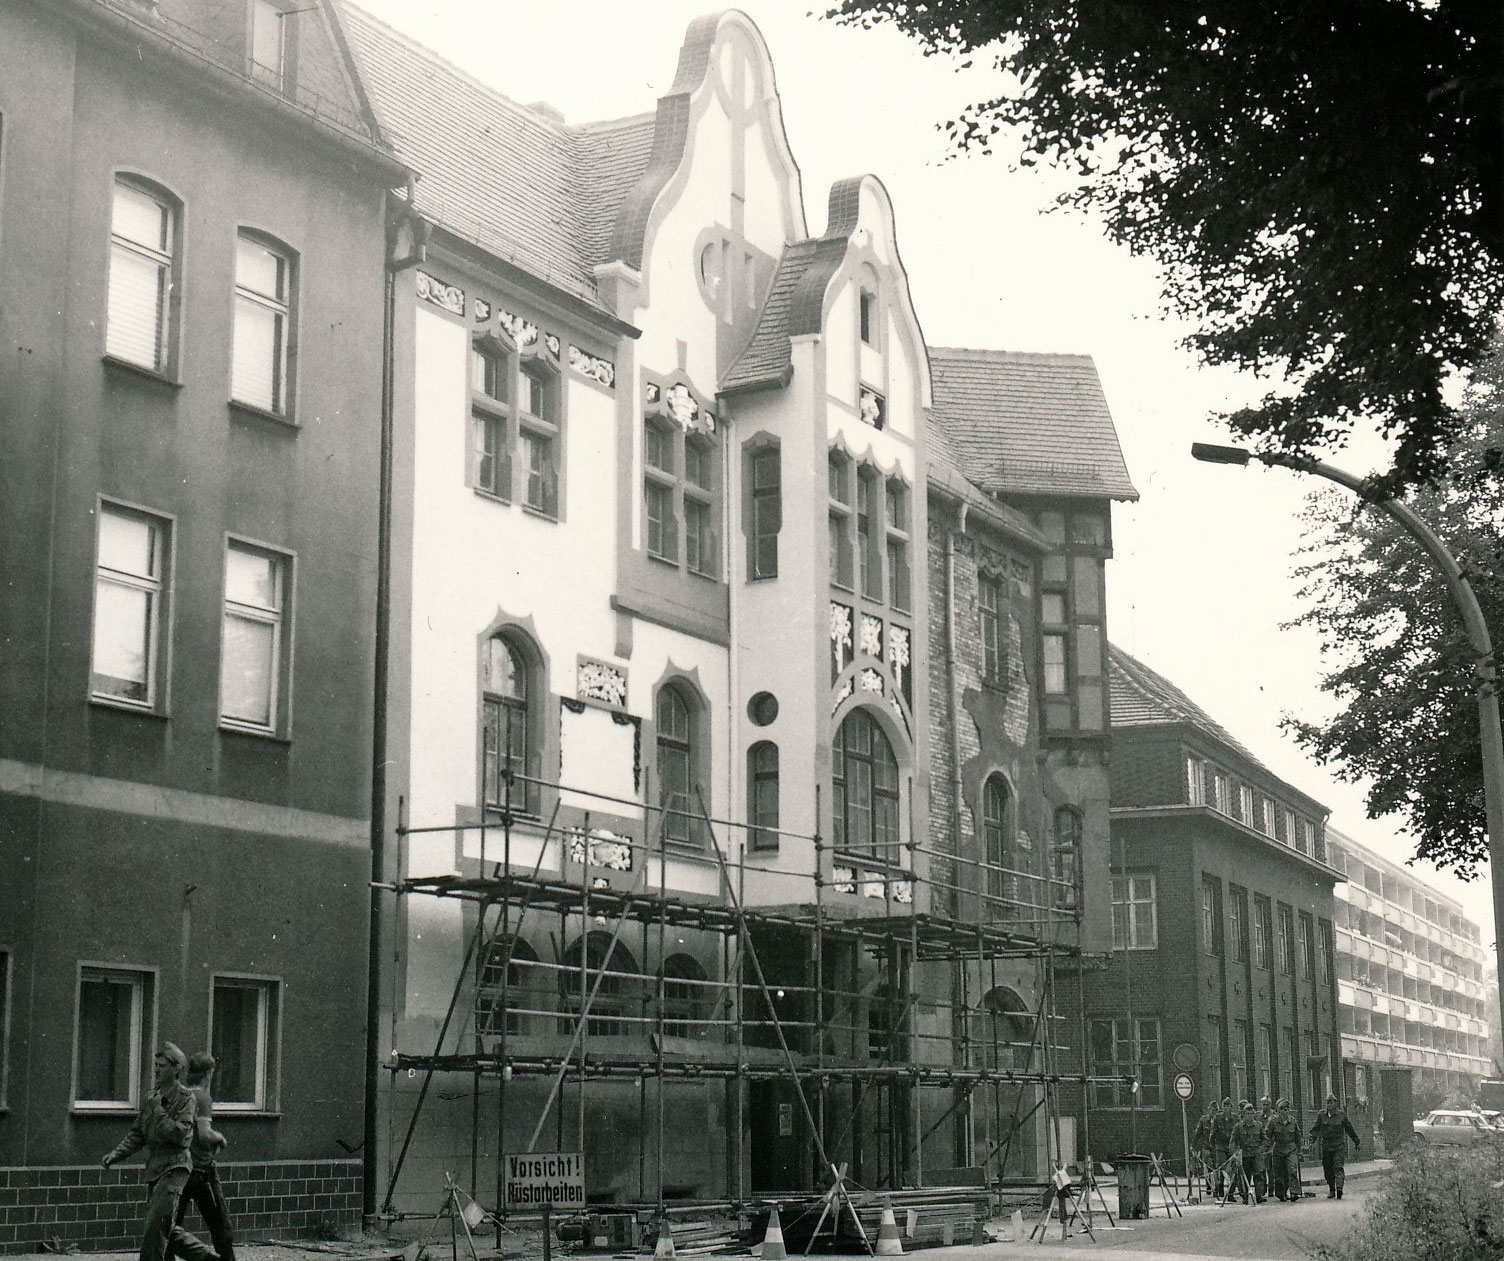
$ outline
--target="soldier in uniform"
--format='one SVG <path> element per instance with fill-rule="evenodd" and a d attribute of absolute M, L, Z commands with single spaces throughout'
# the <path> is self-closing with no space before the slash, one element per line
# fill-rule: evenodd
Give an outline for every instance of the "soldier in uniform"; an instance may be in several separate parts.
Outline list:
<path fill-rule="evenodd" d="M 1204 1183 L 1206 1191 L 1209 1195 L 1212 1191 L 1210 1172 L 1208 1165 L 1212 1155 L 1211 1134 L 1213 1120 L 1215 1113 L 1215 1104 L 1201 1115 L 1191 1139 L 1191 1151 L 1193 1158 L 1200 1161 L 1204 1172 Z"/>
<path fill-rule="evenodd" d="M 1268 1162 L 1269 1146 L 1266 1138 L 1261 1141 L 1255 1167 L 1253 1185 L 1258 1199 L 1261 1203 L 1268 1196 Z M 1269 1096 L 1265 1095 L 1260 1100 L 1257 1121 L 1262 1135 L 1273 1115 L 1273 1106 Z"/>
<path fill-rule="evenodd" d="M 1282 1097 L 1278 1102 L 1276 1111 L 1266 1124 L 1264 1134 L 1268 1149 L 1268 1157 L 1274 1196 L 1280 1200 L 1294 1200 L 1300 1196 L 1299 1186 L 1296 1180 L 1296 1160 L 1299 1144 L 1299 1126 L 1292 1113 L 1290 1102 Z"/>
<path fill-rule="evenodd" d="M 1223 1168 L 1230 1156 L 1232 1132 L 1236 1122 L 1231 1098 L 1224 1098 L 1219 1109 L 1212 1118 L 1211 1131 L 1212 1163 L 1214 1171 L 1214 1194 L 1220 1197 L 1223 1193 L 1225 1175 Z"/>
<path fill-rule="evenodd" d="M 1350 1138 L 1356 1148 L 1361 1143 L 1345 1112 L 1339 1106 L 1335 1094 L 1329 1094 L 1326 1099 L 1326 1106 L 1316 1117 L 1311 1129 L 1311 1137 L 1319 1143 L 1324 1175 L 1329 1188 L 1328 1198 L 1341 1199 L 1343 1193 L 1346 1139 Z"/>
<path fill-rule="evenodd" d="M 197 1104 L 180 1079 L 187 1060 L 180 1047 L 165 1041 L 154 1056 L 154 1089 L 149 1094 L 127 1136 L 100 1160 L 105 1169 L 145 1146 L 146 1154 L 147 1205 L 139 1261 L 161 1261 L 170 1243 L 185 1261 L 219 1261 L 210 1247 L 175 1223 L 176 1209 L 191 1168 L 190 1144 L 196 1130 Z"/>
<path fill-rule="evenodd" d="M 1265 1196 L 1255 1182 L 1255 1175 L 1262 1162 L 1263 1131 L 1252 1103 L 1244 1101 L 1242 1105 L 1242 1116 L 1232 1132 L 1232 1147 L 1239 1155 L 1244 1176 L 1242 1199 L 1248 1205 L 1250 1187 L 1254 1190 L 1256 1202 L 1263 1203 Z"/>

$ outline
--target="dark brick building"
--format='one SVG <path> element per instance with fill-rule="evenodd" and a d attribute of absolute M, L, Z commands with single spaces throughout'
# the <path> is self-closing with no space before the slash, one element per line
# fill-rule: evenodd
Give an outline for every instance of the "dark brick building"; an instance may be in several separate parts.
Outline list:
<path fill-rule="evenodd" d="M 358 1207 L 362 1088 L 371 707 L 387 189 L 404 181 L 366 108 L 335 5 L 181 0 L 3 0 L 0 12 L 0 419 L 0 1078 L 0 1250 L 33 1250 L 53 1236 L 86 1247 L 133 1245 L 140 1220 L 141 1166 L 100 1171 L 98 1158 L 122 1136 L 149 1085 L 153 1044 L 164 1038 L 219 1055 L 219 1124 L 230 1140 L 223 1173 L 244 1230 L 284 1232 L 351 1219 Z"/>
<path fill-rule="evenodd" d="M 1325 807 L 1270 771 L 1172 683 L 1114 646 L 1109 661 L 1112 720 L 1113 951 L 1084 970 L 1087 1039 L 1094 1072 L 1138 1072 L 1142 1085 L 1137 1095 L 1119 1087 L 1098 1087 L 1091 1117 L 1093 1155 L 1103 1159 L 1130 1150 L 1181 1153 L 1181 1118 L 1173 1087 L 1177 1048 L 1196 1089 L 1187 1108 L 1192 1124 L 1209 1099 L 1288 1096 L 1304 1120 L 1330 1090 L 1340 1053 L 1333 927 L 1335 871 L 1325 861 Z"/>

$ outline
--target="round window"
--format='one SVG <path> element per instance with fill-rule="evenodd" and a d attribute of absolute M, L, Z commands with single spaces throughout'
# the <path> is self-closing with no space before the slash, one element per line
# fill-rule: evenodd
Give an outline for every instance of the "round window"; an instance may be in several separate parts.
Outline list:
<path fill-rule="evenodd" d="M 762 727 L 770 725 L 778 716 L 779 708 L 777 699 L 769 692 L 763 691 L 757 693 L 750 699 L 748 707 L 748 716 L 755 725 Z"/>

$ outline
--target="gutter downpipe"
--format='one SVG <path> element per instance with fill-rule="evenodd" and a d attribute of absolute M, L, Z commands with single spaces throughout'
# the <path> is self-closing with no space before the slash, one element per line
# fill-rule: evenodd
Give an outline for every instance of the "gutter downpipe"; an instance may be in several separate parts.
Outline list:
<path fill-rule="evenodd" d="M 408 173 L 405 205 L 399 208 L 388 202 L 383 267 L 383 313 L 376 610 L 373 679 L 369 908 L 362 1160 L 362 1216 L 365 1229 L 373 1229 L 377 1212 L 381 990 L 383 939 L 383 906 L 381 885 L 385 880 L 385 845 L 388 747 L 387 730 L 389 693 L 394 419 L 394 382 L 396 275 L 425 258 L 428 226 L 414 213 L 415 176 Z"/>
<path fill-rule="evenodd" d="M 957 680 L 956 672 L 955 541 L 957 535 L 965 532 L 970 506 L 962 499 L 958 504 L 955 526 L 946 531 L 945 572 L 946 617 L 945 622 L 945 654 L 947 673 L 948 740 L 952 783 L 951 823 L 955 853 L 959 856 L 962 814 L 961 799 L 963 781 L 960 764 L 960 746 L 958 730 Z M 974 1092 L 968 1093 L 964 1116 L 968 1164 L 975 1147 Z M 960 975 L 957 971 L 952 978 L 952 1006 L 966 1029 L 970 1014 L 961 1010 L 959 999 Z"/>

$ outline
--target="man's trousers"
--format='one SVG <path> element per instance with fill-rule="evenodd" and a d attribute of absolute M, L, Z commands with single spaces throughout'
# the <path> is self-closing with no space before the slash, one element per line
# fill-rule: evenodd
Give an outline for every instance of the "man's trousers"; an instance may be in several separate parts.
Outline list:
<path fill-rule="evenodd" d="M 213 1242 L 215 1252 L 221 1261 L 235 1261 L 232 1234 L 228 1209 L 216 1167 L 212 1164 L 194 1168 L 187 1181 L 177 1207 L 176 1222 L 180 1227 L 191 1204 L 196 1206 Z M 175 1249 L 169 1245 L 165 1261 L 173 1261 Z"/>
<path fill-rule="evenodd" d="M 140 1261 L 166 1261 L 169 1249 L 187 1261 L 216 1261 L 216 1255 L 210 1247 L 177 1224 L 178 1204 L 189 1175 L 187 1170 L 174 1168 L 148 1185 L 148 1196 L 139 1257 Z"/>

